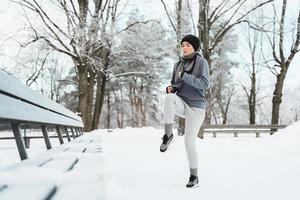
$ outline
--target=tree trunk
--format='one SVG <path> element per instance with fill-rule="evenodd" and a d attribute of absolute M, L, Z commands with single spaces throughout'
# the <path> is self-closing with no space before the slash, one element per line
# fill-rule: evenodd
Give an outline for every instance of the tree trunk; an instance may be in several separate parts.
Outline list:
<path fill-rule="evenodd" d="M 144 79 L 145 78 L 141 77 L 140 89 L 139 98 L 138 96 L 139 102 L 138 101 L 139 105 L 140 117 L 139 123 L 140 121 L 139 127 L 145 127 L 146 125 L 146 111 L 147 107 L 146 106 L 147 98 L 143 98 L 144 88 Z M 143 101 L 144 99 L 144 103 Z"/>
<path fill-rule="evenodd" d="M 299 52 L 298 48 L 300 44 L 300 10 L 299 12 L 297 22 L 297 28 L 296 37 L 291 47 L 289 56 L 285 57 L 284 52 L 284 38 L 285 34 L 284 30 L 286 9 L 287 4 L 287 0 L 283 0 L 282 10 L 281 15 L 280 21 L 279 36 L 279 56 L 276 55 L 275 47 L 275 43 L 272 47 L 273 51 L 273 56 L 274 60 L 278 63 L 281 69 L 279 74 L 277 74 L 277 81 L 275 85 L 275 89 L 273 94 L 272 105 L 272 115 L 271 124 L 277 125 L 279 120 L 279 117 L 280 105 L 282 101 L 282 96 L 283 86 L 287 71 L 289 66 L 293 59 L 295 55 L 295 54 Z M 273 134 L 276 130 L 271 129 L 271 134 Z M 273 37 L 275 38 L 275 31 Z"/>
<path fill-rule="evenodd" d="M 111 118 L 111 114 L 109 113 L 111 113 L 110 98 L 110 91 L 107 91 L 107 129 L 110 129 L 111 125 L 110 124 Z"/>
<path fill-rule="evenodd" d="M 283 86 L 287 70 L 286 71 L 286 66 L 282 66 L 282 70 L 281 70 L 280 74 L 277 75 L 277 82 L 275 85 L 275 89 L 273 94 L 272 103 L 272 115 L 271 124 L 278 125 L 279 117 L 280 105 L 282 101 L 282 96 Z M 273 134 L 273 131 L 271 131 L 271 134 Z"/>
<path fill-rule="evenodd" d="M 99 120 L 98 122 L 100 115 L 100 102 L 102 90 L 102 77 L 100 73 L 98 73 L 97 76 L 97 84 L 95 100 L 94 112 L 93 119 L 92 128 L 95 129 L 97 128 L 98 124 Z"/>
<path fill-rule="evenodd" d="M 103 72 L 98 72 L 97 85 L 96 100 L 94 109 L 93 122 L 93 130 L 97 129 L 99 124 L 100 117 L 102 110 L 102 109 L 104 102 L 105 90 L 106 86 L 106 82 L 107 82 L 105 74 L 101 73 Z M 105 59 L 104 66 L 104 70 L 107 70 L 110 62 L 110 53 L 111 53 L 110 49 L 103 49 L 104 53 L 104 61 Z"/>
<path fill-rule="evenodd" d="M 256 76 L 254 64 L 254 60 L 253 62 L 253 66 L 251 78 L 251 86 L 249 102 L 250 119 L 248 120 L 250 120 L 250 124 L 255 124 L 256 122 L 256 94 L 257 96 L 256 91 Z"/>
<path fill-rule="evenodd" d="M 129 90 L 130 105 L 131 111 L 131 126 L 133 127 L 137 127 L 136 121 L 135 106 L 135 98 L 134 85 L 131 85 L 130 83 Z"/>
<path fill-rule="evenodd" d="M 203 56 L 207 61 L 209 66 L 209 69 L 211 69 L 211 67 L 212 60 L 210 56 L 210 52 L 209 47 L 210 46 L 209 41 L 209 30 L 207 14 L 207 9 L 208 5 L 206 0 L 199 0 L 199 9 L 198 28 L 198 32 L 199 38 L 201 42 L 202 46 L 202 50 Z M 207 106 L 205 118 L 205 122 L 206 124 L 210 124 L 211 122 L 211 116 L 212 106 L 213 106 L 211 103 L 213 98 L 211 94 L 211 90 L 209 89 L 206 96 L 208 104 Z M 210 71 L 210 76 L 211 74 L 211 70 Z"/>
<path fill-rule="evenodd" d="M 102 74 L 99 73 L 98 75 L 97 82 L 97 87 L 95 103 L 93 119 L 93 130 L 97 129 L 98 128 L 100 116 L 101 114 L 104 101 L 104 96 L 106 84 L 106 77 Z"/>
<path fill-rule="evenodd" d="M 140 103 L 139 101 L 140 106 L 141 118 L 141 127 L 143 127 L 147 126 L 146 119 L 146 113 L 147 115 L 146 111 L 147 109 L 146 100 L 144 104 L 140 98 Z"/>
<path fill-rule="evenodd" d="M 140 119 L 139 114 L 140 116 L 139 105 L 139 99 L 136 95 L 134 98 L 134 115 L 135 113 L 134 117 L 135 121 L 134 119 L 134 124 L 135 126 L 133 127 L 140 127 Z"/>
<path fill-rule="evenodd" d="M 93 71 L 91 70 L 89 70 L 88 81 L 88 85 L 89 83 L 87 90 L 88 95 L 87 98 L 87 114 L 88 118 L 87 125 L 88 130 L 91 131 L 93 130 L 92 126 L 93 118 L 93 113 L 94 97 L 94 93 L 95 79 L 95 75 Z"/>
<path fill-rule="evenodd" d="M 207 17 L 207 1 L 205 0 L 199 0 L 199 10 L 198 27 L 198 32 L 199 38 L 202 44 L 202 49 L 204 57 L 206 58 L 207 55 L 209 55 L 209 39 L 208 34 Z"/>
<path fill-rule="evenodd" d="M 93 91 L 94 93 L 93 87 L 95 83 L 94 78 L 94 74 L 93 74 L 90 69 L 89 71 L 87 66 L 81 63 L 77 63 L 78 69 L 78 79 L 79 89 L 78 87 L 79 92 L 79 96 L 78 111 L 81 115 L 83 121 L 84 127 L 84 131 L 91 131 L 92 129 L 92 116 L 93 96 Z"/>
<path fill-rule="evenodd" d="M 207 99 L 207 104 L 205 118 L 204 123 L 209 124 L 211 124 L 211 119 L 212 109 L 213 105 L 212 104 L 211 92 L 210 89 L 207 93 L 206 97 Z"/>
<path fill-rule="evenodd" d="M 255 114 L 256 116 L 255 109 L 255 104 L 249 102 L 249 106 L 250 116 L 249 118 L 250 124 L 255 124 L 256 122 L 256 118 Z"/>
<path fill-rule="evenodd" d="M 121 119 L 120 128 L 123 128 L 124 126 L 124 112 L 123 105 L 121 105 Z M 123 100 L 122 85 L 120 90 L 121 96 L 121 100 L 120 98 L 121 102 L 125 102 Z"/>
<path fill-rule="evenodd" d="M 176 20 L 177 24 L 175 25 L 177 26 L 176 33 L 177 43 L 176 47 L 177 47 L 178 56 L 180 56 L 181 52 L 181 45 L 180 43 L 182 35 L 182 0 L 178 0 L 177 5 L 177 10 L 176 14 L 177 12 Z"/>
<path fill-rule="evenodd" d="M 222 123 L 224 126 L 227 122 L 227 114 L 226 114 L 224 115 L 223 116 L 223 121 Z"/>
<path fill-rule="evenodd" d="M 116 92 L 113 90 L 111 91 L 113 92 L 115 99 L 114 98 L 115 102 L 116 110 L 116 115 L 117 127 L 120 128 L 121 128 L 121 121 L 120 117 L 121 119 L 120 106 L 121 108 L 120 104 L 120 100 L 117 96 Z"/>
<path fill-rule="evenodd" d="M 213 118 L 215 122 L 215 124 L 218 124 L 218 120 L 215 112 L 214 109 L 211 109 L 211 111 Z"/>

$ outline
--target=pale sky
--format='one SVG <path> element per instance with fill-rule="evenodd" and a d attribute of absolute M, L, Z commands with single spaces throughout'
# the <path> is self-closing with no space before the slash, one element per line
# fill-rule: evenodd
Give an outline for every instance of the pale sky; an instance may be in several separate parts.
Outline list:
<path fill-rule="evenodd" d="M 25 36 L 20 35 L 18 30 L 22 30 L 25 19 L 19 6 L 11 3 L 9 0 L 2 0 L 1 2 L 0 15 L 1 19 L 0 24 L 0 42 L 1 46 L 0 51 L 0 55 L 6 54 L 6 59 L 0 63 L 0 67 L 10 65 L 11 61 L 13 64 L 13 58 L 18 52 L 18 43 L 15 41 Z M 163 25 L 168 26 L 169 24 L 161 2 L 160 0 L 130 0 L 128 6 L 128 11 L 134 8 L 138 8 L 145 16 L 145 18 L 157 19 L 161 20 Z M 287 89 L 292 89 L 300 86 L 299 72 L 298 71 L 300 68 L 300 52 L 295 57 L 289 69 L 286 80 L 285 85 Z M 286 17 L 296 19 L 295 15 L 297 15 L 298 10 L 300 7 L 300 0 L 288 0 L 288 13 Z M 240 44 L 238 45 L 239 49 L 236 51 L 241 53 L 243 57 L 247 57 L 247 53 L 243 47 L 243 38 L 239 38 Z M 196 6 L 193 6 L 199 0 L 190 0 L 190 4 L 191 4 L 193 8 L 193 14 L 196 18 L 197 15 L 196 10 Z M 166 3 L 171 6 L 174 0 L 165 0 Z M 275 3 L 280 5 L 281 1 L 280 0 L 276 0 Z"/>

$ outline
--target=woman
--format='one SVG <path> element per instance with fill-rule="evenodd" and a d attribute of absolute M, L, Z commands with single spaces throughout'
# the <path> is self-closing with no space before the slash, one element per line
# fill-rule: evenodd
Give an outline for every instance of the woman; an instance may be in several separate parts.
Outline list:
<path fill-rule="evenodd" d="M 193 35 L 185 35 L 181 41 L 181 48 L 183 53 L 178 62 L 175 63 L 171 81 L 171 85 L 166 88 L 167 93 L 164 100 L 164 129 L 165 133 L 163 137 L 163 141 L 160 147 L 160 152 L 165 152 L 173 138 L 172 127 L 175 115 L 185 118 L 185 145 L 190 171 L 190 175 L 189 180 L 186 186 L 189 187 L 193 187 L 197 185 L 199 181 L 197 176 L 198 166 L 196 143 L 197 136 L 205 116 L 205 111 L 207 102 L 205 96 L 205 92 L 209 87 L 209 68 L 207 62 L 198 51 L 200 44 L 199 38 Z"/>

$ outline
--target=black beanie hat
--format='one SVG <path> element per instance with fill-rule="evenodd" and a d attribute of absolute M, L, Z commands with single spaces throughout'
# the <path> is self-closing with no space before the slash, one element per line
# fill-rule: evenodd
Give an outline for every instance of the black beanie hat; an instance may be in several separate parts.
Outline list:
<path fill-rule="evenodd" d="M 181 46 L 184 41 L 190 43 L 193 47 L 196 52 L 199 48 L 200 46 L 200 41 L 198 37 L 191 34 L 187 34 L 189 35 L 185 35 L 182 39 L 181 42 Z"/>

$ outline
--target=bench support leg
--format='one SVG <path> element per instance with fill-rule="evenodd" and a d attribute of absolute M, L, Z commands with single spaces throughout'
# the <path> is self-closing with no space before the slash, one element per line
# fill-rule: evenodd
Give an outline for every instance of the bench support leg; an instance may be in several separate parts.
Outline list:
<path fill-rule="evenodd" d="M 64 144 L 63 137 L 62 139 L 62 134 L 59 126 L 56 126 L 56 128 L 59 140 L 60 144 Z"/>
<path fill-rule="evenodd" d="M 26 137 L 26 125 L 23 125 L 24 132 L 23 139 L 26 149 L 29 149 L 30 147 L 30 139 Z"/>
<path fill-rule="evenodd" d="M 82 132 L 81 132 L 80 128 L 77 128 L 79 135 L 82 136 Z"/>
<path fill-rule="evenodd" d="M 260 133 L 258 132 L 256 132 L 256 137 L 259 138 L 260 137 Z"/>
<path fill-rule="evenodd" d="M 14 136 L 17 146 L 21 160 L 24 160 L 28 158 L 27 153 L 26 151 L 24 142 L 20 132 L 19 124 L 13 123 L 11 125 L 13 132 Z"/>
<path fill-rule="evenodd" d="M 51 149 L 52 148 L 51 143 L 49 138 L 48 133 L 46 129 L 46 126 L 45 125 L 41 125 L 41 127 L 43 135 L 47 150 Z"/>
<path fill-rule="evenodd" d="M 76 128 L 75 127 L 76 137 L 79 137 L 78 129 Z"/>
<path fill-rule="evenodd" d="M 74 132 L 73 128 L 71 126 L 71 130 L 73 139 L 75 139 L 76 138 Z"/>
<path fill-rule="evenodd" d="M 65 133 L 66 133 L 68 142 L 70 142 L 71 141 L 68 129 L 67 127 L 64 127 Z"/>

